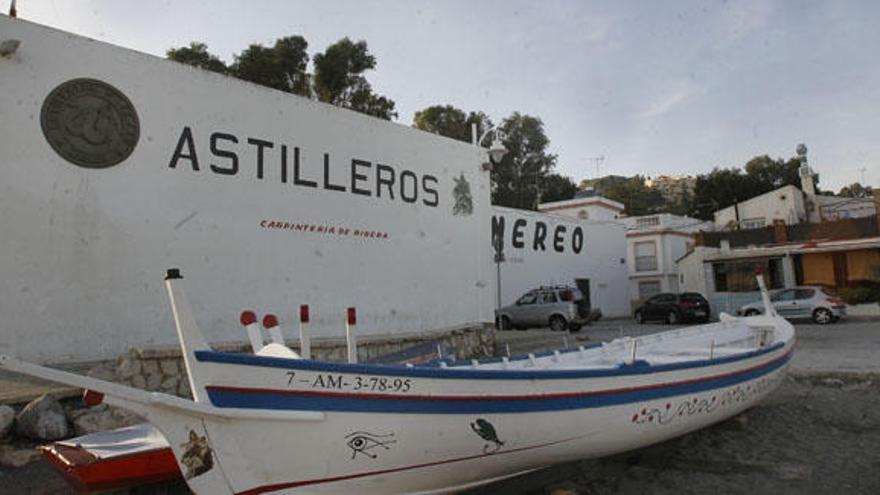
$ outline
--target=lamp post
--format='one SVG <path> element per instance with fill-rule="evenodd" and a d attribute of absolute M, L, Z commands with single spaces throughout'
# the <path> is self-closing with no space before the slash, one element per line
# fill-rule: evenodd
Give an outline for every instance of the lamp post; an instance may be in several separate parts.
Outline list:
<path fill-rule="evenodd" d="M 491 127 L 478 137 L 478 130 L 475 122 L 472 126 L 472 141 L 475 146 L 480 147 L 482 142 L 490 133 L 494 133 L 494 138 L 488 150 L 489 162 L 482 164 L 484 170 L 491 171 L 493 165 L 499 164 L 507 152 L 501 141 L 503 137 L 497 128 Z M 504 330 L 500 316 L 501 302 L 501 265 L 505 260 L 503 249 L 504 245 L 503 234 L 499 232 L 499 234 L 493 237 L 492 242 L 494 250 L 494 261 L 496 265 L 496 315 L 501 330 Z"/>
<path fill-rule="evenodd" d="M 491 170 L 491 166 L 495 164 L 499 164 L 508 151 L 501 142 L 503 135 L 500 130 L 494 127 L 489 128 L 478 138 L 478 132 L 477 125 L 475 122 L 472 126 L 472 141 L 475 146 L 480 147 L 481 144 L 490 133 L 494 133 L 494 138 L 488 150 L 489 158 L 489 163 L 483 163 L 484 169 Z M 485 168 L 488 164 L 489 168 Z"/>

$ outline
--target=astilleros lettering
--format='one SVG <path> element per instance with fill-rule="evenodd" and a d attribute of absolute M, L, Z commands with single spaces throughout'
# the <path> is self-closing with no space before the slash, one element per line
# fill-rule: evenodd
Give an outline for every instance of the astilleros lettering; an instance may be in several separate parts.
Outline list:
<path fill-rule="evenodd" d="M 259 180 L 275 180 L 297 187 L 311 188 L 412 203 L 420 203 L 426 206 L 435 207 L 439 206 L 438 177 L 426 174 L 420 176 L 415 172 L 381 163 L 358 158 L 345 159 L 342 165 L 325 152 L 319 160 L 310 159 L 308 163 L 299 147 L 251 137 L 243 138 L 225 132 L 212 132 L 209 139 L 210 156 L 206 166 L 212 173 L 225 176 L 235 176 L 242 173 L 242 168 L 253 169 L 247 173 Z M 168 166 L 173 169 L 189 167 L 196 172 L 203 170 L 191 128 L 187 125 L 182 131 Z"/>

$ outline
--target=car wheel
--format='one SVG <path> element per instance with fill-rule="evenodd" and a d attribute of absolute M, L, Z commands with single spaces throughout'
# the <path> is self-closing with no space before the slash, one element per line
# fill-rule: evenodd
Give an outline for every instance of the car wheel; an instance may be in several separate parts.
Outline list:
<path fill-rule="evenodd" d="M 513 329 L 513 327 L 511 323 L 510 318 L 506 316 L 502 316 L 500 320 L 500 324 L 499 330 L 509 330 Z"/>
<path fill-rule="evenodd" d="M 759 315 L 760 313 L 758 310 L 754 309 L 750 309 L 745 312 L 745 316 L 747 316 L 747 317 Z"/>
<path fill-rule="evenodd" d="M 637 311 L 634 316 L 637 323 L 641 324 L 645 324 L 645 319 L 641 311 Z"/>
<path fill-rule="evenodd" d="M 831 323 L 833 320 L 833 315 L 829 309 L 823 308 L 817 308 L 813 313 L 813 321 L 818 324 L 823 325 Z"/>
<path fill-rule="evenodd" d="M 567 321 L 562 317 L 557 315 L 550 318 L 549 323 L 551 331 L 563 331 L 567 329 Z"/>
<path fill-rule="evenodd" d="M 667 315 L 666 319 L 666 323 L 669 324 L 678 324 L 680 319 L 678 313 L 675 311 L 670 311 Z"/>

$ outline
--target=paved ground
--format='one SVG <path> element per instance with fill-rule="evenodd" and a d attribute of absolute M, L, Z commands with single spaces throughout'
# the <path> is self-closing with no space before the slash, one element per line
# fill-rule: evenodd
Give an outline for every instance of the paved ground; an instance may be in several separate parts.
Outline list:
<path fill-rule="evenodd" d="M 784 493 L 880 493 L 880 321 L 851 321 L 828 326 L 798 323 L 798 347 L 790 369 L 792 376 L 765 402 L 738 417 L 672 441 L 614 457 L 564 464 L 474 491 L 471 495 L 506 494 L 571 494 L 658 493 L 664 494 L 711 493 L 777 494 Z M 575 334 L 562 334 L 543 329 L 504 332 L 498 336 L 502 351 L 509 344 L 512 353 L 536 352 L 585 341 L 610 340 L 620 335 L 639 335 L 666 330 L 670 327 L 659 324 L 638 325 L 628 320 L 608 320 L 586 328 Z M 0 468 L 0 494 L 75 494 L 44 462 L 35 462 L 15 470 Z M 141 488 L 131 493 L 155 495 L 189 493 L 182 485 L 166 485 Z"/>

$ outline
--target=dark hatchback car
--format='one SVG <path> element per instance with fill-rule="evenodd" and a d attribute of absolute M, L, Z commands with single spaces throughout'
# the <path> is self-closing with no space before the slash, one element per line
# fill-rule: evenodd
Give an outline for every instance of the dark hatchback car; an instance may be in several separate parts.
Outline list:
<path fill-rule="evenodd" d="M 664 321 L 669 324 L 676 324 L 682 322 L 707 322 L 710 317 L 710 307 L 708 302 L 701 294 L 693 292 L 680 293 L 682 294 L 662 293 L 651 297 L 635 310 L 634 317 L 639 324 L 648 321 Z"/>

